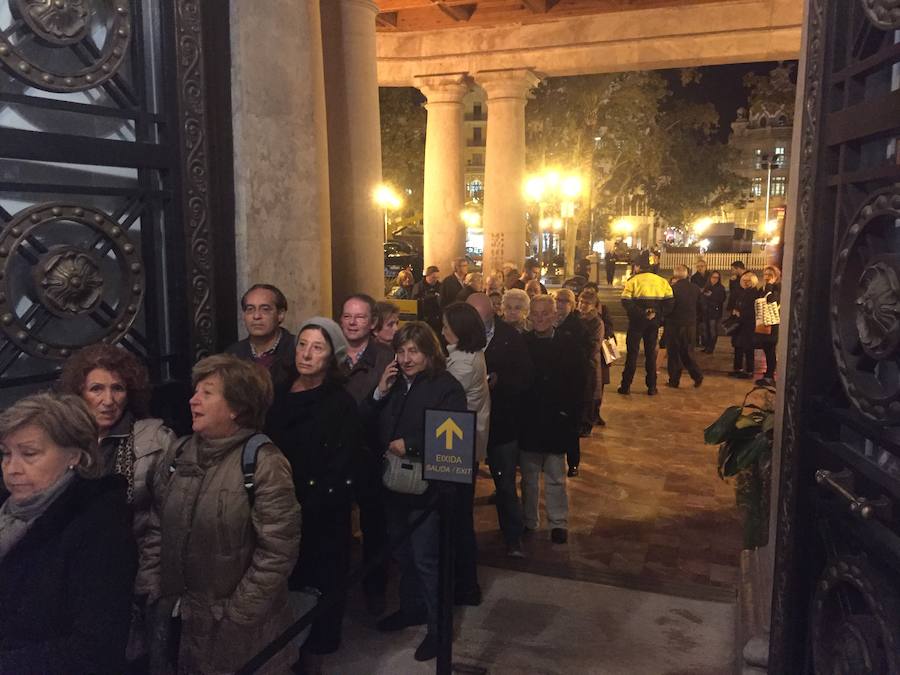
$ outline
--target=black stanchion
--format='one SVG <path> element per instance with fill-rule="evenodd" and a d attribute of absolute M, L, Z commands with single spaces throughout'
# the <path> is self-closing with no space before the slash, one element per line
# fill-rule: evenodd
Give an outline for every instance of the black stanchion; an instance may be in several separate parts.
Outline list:
<path fill-rule="evenodd" d="M 439 582 L 438 651 L 436 669 L 437 675 L 452 675 L 453 609 L 454 604 L 453 587 L 454 568 L 453 563 L 453 498 L 451 485 L 440 485 L 439 490 L 439 530 L 440 534 L 439 551 Z"/>
<path fill-rule="evenodd" d="M 291 642 L 294 638 L 328 609 L 338 602 L 342 598 L 341 593 L 334 593 L 324 597 L 311 609 L 298 619 L 236 672 L 235 675 L 252 675 L 256 672 L 277 653 Z M 432 500 L 430 504 L 397 538 L 390 541 L 371 562 L 350 575 L 344 585 L 344 591 L 358 583 L 373 569 L 382 562 L 403 542 L 410 537 L 411 533 L 423 523 L 434 510 L 436 506 Z M 452 613 L 452 593 L 450 599 L 450 610 Z"/>

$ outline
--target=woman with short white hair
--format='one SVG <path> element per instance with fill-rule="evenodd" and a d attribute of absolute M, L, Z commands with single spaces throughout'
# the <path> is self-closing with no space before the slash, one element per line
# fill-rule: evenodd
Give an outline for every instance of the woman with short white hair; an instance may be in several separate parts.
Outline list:
<path fill-rule="evenodd" d="M 530 305 L 530 298 L 524 290 L 518 289 L 509 289 L 504 293 L 501 301 L 502 315 L 503 321 L 512 326 L 520 333 L 524 332 L 527 328 L 527 321 Z"/>

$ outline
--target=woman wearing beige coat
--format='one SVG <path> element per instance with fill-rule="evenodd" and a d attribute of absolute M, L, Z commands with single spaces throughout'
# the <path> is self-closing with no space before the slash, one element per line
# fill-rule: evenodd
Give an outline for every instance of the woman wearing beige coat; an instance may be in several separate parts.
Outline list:
<path fill-rule="evenodd" d="M 194 434 L 174 446 L 159 474 L 158 522 L 160 541 L 158 565 L 159 605 L 155 616 L 162 620 L 162 644 L 155 645 L 153 672 L 202 673 L 233 673 L 287 628 L 294 621 L 288 603 L 287 579 L 297 559 L 300 536 L 300 513 L 288 460 L 270 442 L 259 448 L 253 479 L 252 495 L 245 485 L 240 456 L 247 440 L 261 428 L 273 396 L 269 373 L 250 363 L 225 354 L 202 359 L 191 373 L 196 392 L 190 401 Z M 294 648 L 286 647 L 265 665 L 258 673 L 287 673 L 296 656 Z M 181 630 L 176 664 L 158 662 L 159 657 L 169 652 L 174 630 Z"/>

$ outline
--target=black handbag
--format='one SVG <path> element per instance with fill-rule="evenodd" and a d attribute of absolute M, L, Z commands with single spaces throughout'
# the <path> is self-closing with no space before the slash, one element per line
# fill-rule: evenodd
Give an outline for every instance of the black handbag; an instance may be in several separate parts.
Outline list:
<path fill-rule="evenodd" d="M 740 317 L 732 315 L 722 321 L 722 327 L 724 331 L 727 336 L 733 336 L 738 330 L 740 326 Z"/>

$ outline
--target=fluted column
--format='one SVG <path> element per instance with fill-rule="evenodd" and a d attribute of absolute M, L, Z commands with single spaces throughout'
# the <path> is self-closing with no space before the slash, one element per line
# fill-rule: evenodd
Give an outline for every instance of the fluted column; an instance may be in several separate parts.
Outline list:
<path fill-rule="evenodd" d="M 280 3 L 278 12 L 253 2 L 230 2 L 232 63 L 232 98 L 235 188 L 235 239 L 238 297 L 253 283 L 272 283 L 282 289 L 288 300 L 289 311 L 286 325 L 293 331 L 301 320 L 331 309 L 331 253 L 327 143 L 324 82 L 318 0 L 299 0 Z M 273 60 L 269 50 L 259 48 L 262 41 L 277 45 L 279 59 Z"/>
<path fill-rule="evenodd" d="M 424 265 L 438 265 L 444 276 L 452 271 L 452 259 L 465 254 L 466 231 L 461 216 L 465 201 L 462 147 L 463 141 L 463 98 L 469 90 L 465 74 L 447 74 L 442 75 L 415 77 L 415 84 L 426 97 L 427 120 L 426 135 L 424 188 Z"/>
<path fill-rule="evenodd" d="M 378 89 L 376 69 L 375 18 L 378 8 L 371 0 L 320 0 L 323 40 L 331 205 L 332 279 L 334 306 L 338 307 L 347 295 L 363 291 L 377 297 L 383 296 L 383 228 L 381 216 L 372 199 L 372 191 L 381 180 L 381 155 Z"/>
<path fill-rule="evenodd" d="M 504 262 L 512 262 L 521 269 L 524 262 L 526 237 L 525 206 L 522 188 L 525 171 L 525 106 L 529 92 L 540 80 L 534 73 L 526 69 L 478 72 L 476 82 L 485 90 L 487 97 L 488 118 L 485 169 L 483 222 L 484 230 L 484 256 L 483 267 L 485 274 L 499 270 Z"/>

